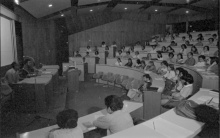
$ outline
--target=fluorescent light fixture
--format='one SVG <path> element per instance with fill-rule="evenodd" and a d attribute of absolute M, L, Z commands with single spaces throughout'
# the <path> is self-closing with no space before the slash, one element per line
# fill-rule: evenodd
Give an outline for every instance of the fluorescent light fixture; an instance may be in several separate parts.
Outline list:
<path fill-rule="evenodd" d="M 187 9 L 186 13 L 188 14 L 189 12 Z"/>
<path fill-rule="evenodd" d="M 20 2 L 19 1 L 19 0 L 14 0 L 14 1 L 18 6 Z"/>
<path fill-rule="evenodd" d="M 61 14 L 62 18 L 64 15 L 65 14 Z"/>
<path fill-rule="evenodd" d="M 50 4 L 49 3 L 48 7 L 52 7 L 54 5 Z"/>
<path fill-rule="evenodd" d="M 127 8 L 125 8 L 123 9 L 127 10 Z"/>
<path fill-rule="evenodd" d="M 155 13 L 156 12 L 159 10 L 155 9 Z"/>
<path fill-rule="evenodd" d="M 92 10 L 91 8 L 90 12 L 94 11 Z"/>

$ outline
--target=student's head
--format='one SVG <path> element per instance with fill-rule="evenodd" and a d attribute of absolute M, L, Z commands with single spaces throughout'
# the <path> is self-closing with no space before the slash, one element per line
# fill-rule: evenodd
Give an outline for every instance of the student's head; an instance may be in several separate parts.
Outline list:
<path fill-rule="evenodd" d="M 184 36 L 183 35 L 182 40 L 185 41 L 186 37 Z"/>
<path fill-rule="evenodd" d="M 175 70 L 174 65 L 175 64 L 169 64 L 168 67 L 169 72 L 170 71 L 174 71 Z"/>
<path fill-rule="evenodd" d="M 178 53 L 177 55 L 177 59 L 183 59 L 183 57 L 182 53 Z"/>
<path fill-rule="evenodd" d="M 175 41 L 171 41 L 171 45 L 176 45 Z"/>
<path fill-rule="evenodd" d="M 141 66 L 144 67 L 146 66 L 146 64 L 144 60 L 141 60 Z"/>
<path fill-rule="evenodd" d="M 90 46 L 87 46 L 87 49 L 90 49 Z"/>
<path fill-rule="evenodd" d="M 134 47 L 132 45 L 130 48 L 131 51 L 134 51 Z"/>
<path fill-rule="evenodd" d="M 135 55 L 139 55 L 139 51 L 137 51 L 136 50 Z"/>
<path fill-rule="evenodd" d="M 212 36 L 215 40 L 217 38 L 217 34 L 213 34 Z"/>
<path fill-rule="evenodd" d="M 184 70 L 183 68 L 179 67 L 177 68 L 176 68 L 175 72 L 177 76 L 179 76 L 181 71 Z"/>
<path fill-rule="evenodd" d="M 130 55 L 130 51 L 128 51 L 127 50 L 126 55 Z"/>
<path fill-rule="evenodd" d="M 164 61 L 161 62 L 161 66 L 164 67 L 168 68 L 166 67 L 168 67 L 168 62 L 164 60 Z"/>
<path fill-rule="evenodd" d="M 98 55 L 100 53 L 97 51 L 95 51 L 95 55 Z"/>
<path fill-rule="evenodd" d="M 174 55 L 171 51 L 169 54 L 169 58 L 171 59 L 175 56 Z"/>
<path fill-rule="evenodd" d="M 157 56 L 158 58 L 162 58 L 162 53 L 161 52 L 157 52 Z"/>
<path fill-rule="evenodd" d="M 206 57 L 204 55 L 200 55 L 198 58 L 199 62 L 205 62 Z"/>
<path fill-rule="evenodd" d="M 123 102 L 120 97 L 119 97 L 115 95 L 109 95 L 111 96 L 107 96 L 105 99 L 105 103 L 107 110 L 107 112 L 111 114 L 112 113 L 116 111 L 121 110 L 123 107 Z"/>
<path fill-rule="evenodd" d="M 132 63 L 132 59 L 130 58 L 128 58 L 128 63 Z"/>
<path fill-rule="evenodd" d="M 149 63 L 147 63 L 151 66 L 154 66 L 154 62 L 153 61 L 149 61 Z"/>
<path fill-rule="evenodd" d="M 198 34 L 198 38 L 203 38 L 203 36 L 200 32 L 200 34 Z"/>
<path fill-rule="evenodd" d="M 141 60 L 139 59 L 137 59 L 136 62 L 137 64 L 141 64 Z"/>
<path fill-rule="evenodd" d="M 203 51 L 209 51 L 209 46 L 204 46 L 203 49 Z"/>
<path fill-rule="evenodd" d="M 33 61 L 32 63 L 31 59 L 25 59 L 24 61 L 24 65 L 31 66 L 29 67 L 33 66 Z"/>
<path fill-rule="evenodd" d="M 219 58 L 217 57 L 210 57 L 210 62 L 211 66 L 214 62 L 217 64 L 219 64 Z"/>
<path fill-rule="evenodd" d="M 190 43 L 187 39 L 185 42 L 185 46 L 186 44 L 187 46 L 191 44 Z"/>
<path fill-rule="evenodd" d="M 143 80 L 146 82 L 148 82 L 152 80 L 151 76 L 149 74 L 145 74 L 144 76 L 143 74 Z"/>
<path fill-rule="evenodd" d="M 105 50 L 109 50 L 109 47 L 107 46 L 106 45 Z"/>
<path fill-rule="evenodd" d="M 145 50 L 145 46 L 144 45 L 140 47 L 142 47 L 142 50 Z"/>
<path fill-rule="evenodd" d="M 122 52 L 122 50 L 118 50 L 118 53 L 121 54 Z"/>
<path fill-rule="evenodd" d="M 188 71 L 182 68 L 179 73 L 179 77 L 186 76 L 187 76 L 188 72 Z"/>
<path fill-rule="evenodd" d="M 155 49 L 156 47 L 156 45 L 152 45 L 152 49 Z"/>
<path fill-rule="evenodd" d="M 20 66 L 18 63 L 14 62 L 12 62 L 11 67 L 15 70 L 19 70 Z"/>
<path fill-rule="evenodd" d="M 187 46 L 184 44 L 182 44 L 181 47 L 183 49 L 187 49 Z"/>
<path fill-rule="evenodd" d="M 170 47 L 169 45 L 167 48 L 167 51 L 171 51 L 172 49 L 171 45 Z"/>
<path fill-rule="evenodd" d="M 214 39 L 215 38 L 210 38 L 208 39 L 209 43 L 213 43 Z"/>
<path fill-rule="evenodd" d="M 86 52 L 86 55 L 89 55 L 89 52 Z"/>
<path fill-rule="evenodd" d="M 163 45 L 161 51 L 166 51 L 166 47 L 164 46 Z"/>
<path fill-rule="evenodd" d="M 136 45 L 140 45 L 140 41 L 138 41 L 137 40 Z"/>
<path fill-rule="evenodd" d="M 203 40 L 199 37 L 198 39 L 197 37 L 197 41 L 200 42 Z"/>
<path fill-rule="evenodd" d="M 148 53 L 147 56 L 148 59 L 151 59 L 152 55 L 151 57 L 151 53 Z"/>
<path fill-rule="evenodd" d="M 188 58 L 192 58 L 193 57 L 193 53 L 191 52 L 190 51 L 187 55 Z"/>
<path fill-rule="evenodd" d="M 189 84 L 193 84 L 194 81 L 192 75 L 191 74 L 187 74 L 187 75 L 180 77 L 182 83 L 185 85 Z"/>
<path fill-rule="evenodd" d="M 60 128 L 65 129 L 69 129 L 77 127 L 78 115 L 77 111 L 76 111 L 72 109 L 69 109 L 59 112 L 57 116 L 56 117 L 57 123 Z"/>
<path fill-rule="evenodd" d="M 102 45 L 105 45 L 105 42 L 103 40 Z"/>
<path fill-rule="evenodd" d="M 192 40 L 192 35 L 190 33 L 189 38 L 189 40 Z"/>
<path fill-rule="evenodd" d="M 116 59 L 118 60 L 116 61 L 121 62 L 121 59 L 119 58 Z"/>
<path fill-rule="evenodd" d="M 199 51 L 197 49 L 196 46 L 192 46 L 191 48 L 191 52 L 196 53 Z"/>

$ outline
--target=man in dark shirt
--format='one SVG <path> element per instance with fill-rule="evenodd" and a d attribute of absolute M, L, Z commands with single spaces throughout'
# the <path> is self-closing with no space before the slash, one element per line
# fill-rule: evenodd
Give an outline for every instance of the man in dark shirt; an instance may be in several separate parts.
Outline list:
<path fill-rule="evenodd" d="M 193 66 L 195 65 L 195 59 L 193 57 L 193 53 L 191 52 L 190 51 L 187 55 L 188 58 L 187 59 L 185 62 L 186 65 Z"/>

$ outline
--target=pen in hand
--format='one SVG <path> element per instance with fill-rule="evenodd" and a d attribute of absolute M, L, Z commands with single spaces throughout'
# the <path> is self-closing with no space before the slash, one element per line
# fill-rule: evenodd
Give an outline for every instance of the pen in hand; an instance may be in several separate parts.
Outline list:
<path fill-rule="evenodd" d="M 208 103 L 208 104 L 213 100 L 213 96 Z"/>

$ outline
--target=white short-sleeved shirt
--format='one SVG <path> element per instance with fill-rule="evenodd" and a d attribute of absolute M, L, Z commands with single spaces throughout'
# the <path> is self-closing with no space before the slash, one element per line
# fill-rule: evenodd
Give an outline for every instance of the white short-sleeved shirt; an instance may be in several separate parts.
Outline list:
<path fill-rule="evenodd" d="M 81 128 L 79 127 L 75 127 L 77 128 L 69 129 L 60 129 L 54 130 L 50 132 L 49 133 L 49 138 L 84 138 L 83 132 Z"/>
<path fill-rule="evenodd" d="M 118 62 L 118 61 L 114 64 L 117 66 L 122 66 L 122 62 Z"/>
<path fill-rule="evenodd" d="M 187 84 L 189 85 L 186 85 L 181 89 L 180 94 L 182 97 L 186 98 L 190 95 L 192 94 L 193 89 L 193 85 L 191 84 Z"/>

